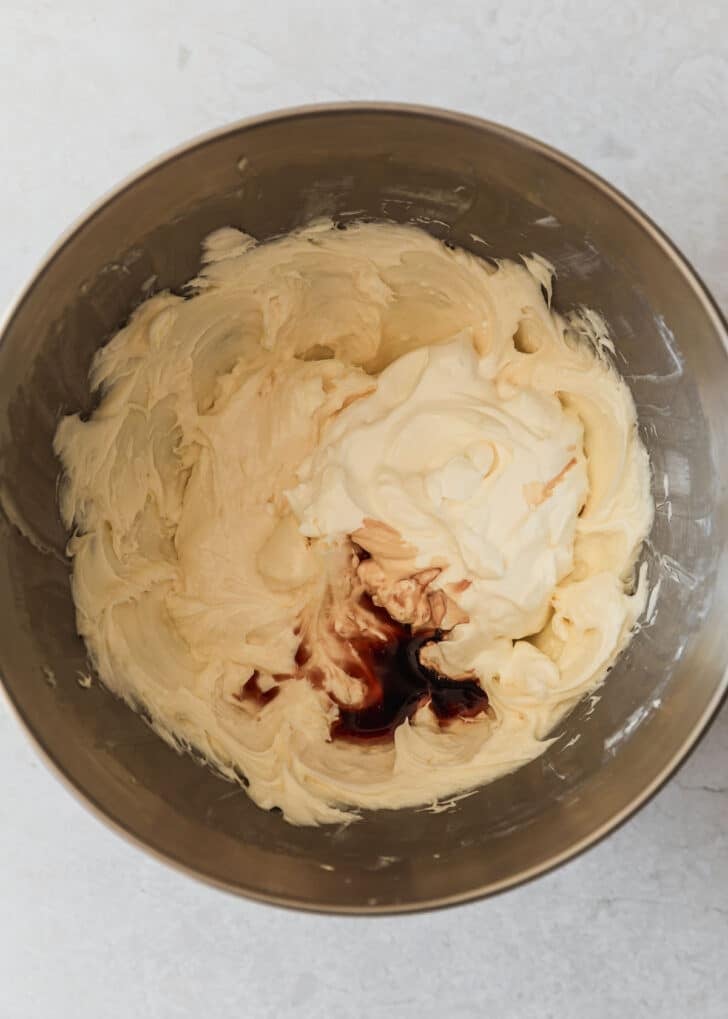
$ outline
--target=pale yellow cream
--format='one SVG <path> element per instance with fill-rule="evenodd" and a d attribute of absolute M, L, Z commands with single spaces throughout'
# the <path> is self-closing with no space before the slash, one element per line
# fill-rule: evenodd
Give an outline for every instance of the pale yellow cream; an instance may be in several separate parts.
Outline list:
<path fill-rule="evenodd" d="M 264 808 L 279 807 L 293 824 L 317 824 L 352 819 L 357 809 L 427 805 L 509 772 L 544 751 L 554 723 L 600 681 L 629 637 L 645 599 L 642 585 L 633 593 L 635 560 L 652 520 L 648 460 L 638 436 L 631 394 L 600 350 L 550 309 L 550 278 L 541 259 L 488 264 L 408 226 L 317 224 L 264 246 L 233 229 L 218 231 L 206 241 L 205 264 L 188 300 L 166 293 L 148 299 L 93 361 L 91 382 L 102 398 L 90 421 L 72 415 L 60 423 L 54 445 L 63 465 L 61 512 L 69 529 L 78 627 L 100 678 L 113 692 L 150 713 L 155 730 L 172 744 L 194 747 Z M 415 630 L 442 629 L 447 638 L 424 647 L 423 661 L 449 677 L 475 679 L 489 696 L 488 712 L 441 724 L 425 701 L 391 739 L 368 744 L 330 738 L 341 708 L 362 702 L 364 683 L 348 673 L 342 646 L 379 626 L 361 601 L 364 595 Z"/>

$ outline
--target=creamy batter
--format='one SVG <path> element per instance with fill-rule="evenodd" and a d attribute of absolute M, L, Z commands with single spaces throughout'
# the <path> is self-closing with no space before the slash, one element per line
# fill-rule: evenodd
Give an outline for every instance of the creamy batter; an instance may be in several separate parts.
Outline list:
<path fill-rule="evenodd" d="M 359 808 L 392 808 L 433 803 L 511 771 L 544 751 L 555 722 L 601 680 L 626 642 L 644 603 L 644 586 L 634 579 L 635 560 L 652 520 L 648 459 L 637 434 L 632 396 L 601 350 L 550 308 L 550 274 L 542 259 L 489 264 L 411 227 L 363 223 L 340 230 L 324 222 L 263 245 L 232 228 L 215 232 L 206 242 L 202 274 L 189 285 L 189 299 L 165 293 L 149 298 L 94 360 L 90 379 L 101 400 L 90 420 L 67 416 L 59 425 L 54 445 L 64 467 L 60 510 L 69 529 L 78 627 L 100 678 L 116 694 L 148 713 L 157 732 L 176 747 L 194 747 L 264 808 L 278 807 L 296 825 L 352 820 Z M 401 703 L 387 685 L 399 660 L 386 657 L 405 634 L 411 639 L 409 661 L 433 682 Z"/>

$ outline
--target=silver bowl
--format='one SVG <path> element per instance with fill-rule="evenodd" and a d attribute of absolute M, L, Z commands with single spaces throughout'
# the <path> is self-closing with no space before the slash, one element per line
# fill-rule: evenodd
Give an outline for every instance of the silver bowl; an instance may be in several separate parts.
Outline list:
<path fill-rule="evenodd" d="M 347 912 L 405 911 L 462 901 L 514 885 L 564 861 L 606 834 L 644 803 L 685 757 L 715 713 L 728 684 L 728 590 L 726 490 L 728 475 L 728 336 L 725 324 L 695 273 L 659 230 L 623 196 L 573 161 L 530 138 L 474 118 L 422 108 L 384 105 L 345 105 L 294 110 L 246 121 L 192 142 L 139 173 L 104 200 L 65 236 L 39 269 L 6 319 L 0 347 L 0 606 L 2 613 L 0 667 L 9 701 L 57 772 L 104 818 L 143 846 L 201 878 L 243 895 L 300 908 Z M 479 254 L 513 257 L 536 250 L 557 266 L 556 307 L 588 305 L 607 318 L 617 342 L 619 366 L 632 387 L 652 467 L 657 516 L 645 551 L 653 594 L 641 628 L 612 671 L 598 698 L 585 699 L 558 730 L 560 738 L 543 757 L 439 813 L 412 810 L 372 813 L 347 828 L 293 828 L 187 757 L 177 755 L 97 683 L 87 690 L 77 683 L 87 659 L 75 627 L 63 533 L 56 506 L 57 471 L 50 443 L 60 414 L 91 407 L 86 374 L 95 349 L 114 333 L 149 290 L 178 287 L 196 273 L 202 238 L 216 227 L 233 224 L 265 239 L 322 215 L 411 221 Z"/>

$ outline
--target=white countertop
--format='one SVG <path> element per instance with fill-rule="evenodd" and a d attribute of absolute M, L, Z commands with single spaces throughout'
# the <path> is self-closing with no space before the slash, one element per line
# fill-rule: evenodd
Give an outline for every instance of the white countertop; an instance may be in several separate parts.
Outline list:
<path fill-rule="evenodd" d="M 124 842 L 92 817 L 48 773 L 14 720 L 0 704 L 0 1019 L 128 1019 L 310 1017 L 557 1019 L 648 1016 L 723 1019 L 728 1011 L 728 711 L 724 711 L 680 774 L 631 822 L 586 855 L 532 884 L 488 901 L 423 916 L 357 919 L 301 915 L 235 899 L 174 872 Z M 0 10 L 3 182 L 0 198 L 0 305 L 6 304 L 59 232 L 95 198 L 146 160 L 199 132 L 252 113 L 303 102 L 350 99 L 392 99 L 453 107 L 509 124 L 557 146 L 607 177 L 653 216 L 693 262 L 724 309 L 728 310 L 728 8 L 722 0 L 640 0 L 448 0 L 366 0 L 268 0 L 107 2 L 6 0 Z"/>

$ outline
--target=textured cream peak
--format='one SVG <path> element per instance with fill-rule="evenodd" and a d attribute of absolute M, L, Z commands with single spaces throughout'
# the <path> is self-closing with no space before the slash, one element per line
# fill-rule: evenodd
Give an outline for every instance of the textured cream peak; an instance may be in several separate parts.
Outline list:
<path fill-rule="evenodd" d="M 102 398 L 89 422 L 72 415 L 60 423 L 54 444 L 64 468 L 60 510 L 69 529 L 78 627 L 104 684 L 135 707 L 143 703 L 162 737 L 194 746 L 231 780 L 245 774 L 252 799 L 300 825 L 351 819 L 352 810 L 425 804 L 494 778 L 542 753 L 549 730 L 583 693 L 598 684 L 625 643 L 644 602 L 644 590 L 630 594 L 636 555 L 652 521 L 648 461 L 638 437 L 631 394 L 595 344 L 549 309 L 550 267 L 539 257 L 491 266 L 410 226 L 352 225 L 344 232 L 320 223 L 263 246 L 232 228 L 211 234 L 191 300 L 162 293 L 145 302 L 93 362 L 91 380 Z M 425 699 L 415 704 L 389 740 L 366 744 L 331 737 L 341 713 L 373 698 L 360 642 L 392 638 L 380 608 L 416 632 L 447 631 L 446 640 L 424 644 L 421 660 L 447 677 L 471 677 L 488 695 L 489 709 L 442 725 Z"/>

